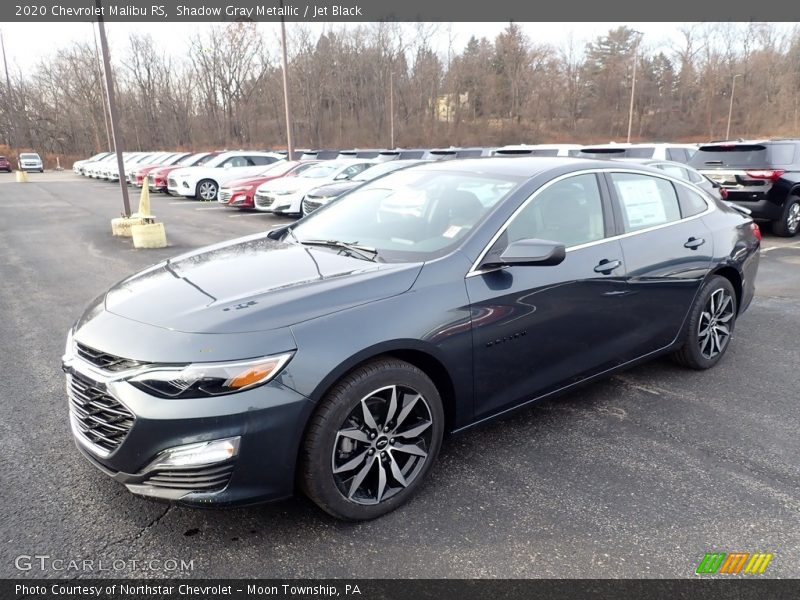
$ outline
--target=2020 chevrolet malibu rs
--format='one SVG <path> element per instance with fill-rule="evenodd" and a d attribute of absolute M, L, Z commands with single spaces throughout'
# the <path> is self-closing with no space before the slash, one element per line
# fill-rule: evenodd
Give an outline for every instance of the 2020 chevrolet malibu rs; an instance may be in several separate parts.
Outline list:
<path fill-rule="evenodd" d="M 155 265 L 120 282 L 94 302 L 68 333 L 65 357 L 70 423 L 77 445 L 90 462 L 135 493 L 196 506 L 228 505 L 285 498 L 295 493 L 295 484 L 328 513 L 349 520 L 372 519 L 400 506 L 416 492 L 431 469 L 446 433 L 460 431 L 519 407 L 662 354 L 673 354 L 681 364 L 697 369 L 714 367 L 730 345 L 736 321 L 753 298 L 761 235 L 754 221 L 686 181 L 649 167 L 570 158 L 486 158 L 424 164 L 374 179 L 292 225 L 190 252 Z"/>

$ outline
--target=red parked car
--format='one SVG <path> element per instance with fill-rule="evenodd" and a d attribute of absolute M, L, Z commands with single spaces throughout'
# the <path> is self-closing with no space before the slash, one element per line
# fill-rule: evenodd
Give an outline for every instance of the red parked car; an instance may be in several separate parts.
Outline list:
<path fill-rule="evenodd" d="M 254 209 L 254 194 L 257 187 L 263 183 L 278 178 L 295 176 L 320 161 L 312 160 L 304 161 L 282 161 L 275 163 L 258 175 L 234 180 L 229 182 L 219 190 L 218 202 L 225 205 L 245 210 Z"/>
<path fill-rule="evenodd" d="M 2 170 L 10 173 L 13 170 L 10 161 L 4 156 L 0 156 L 0 170 Z"/>
<path fill-rule="evenodd" d="M 144 182 L 144 178 L 152 171 L 159 168 L 176 165 L 181 161 L 190 156 L 193 153 L 185 152 L 181 152 L 168 157 L 159 162 L 155 163 L 138 166 L 131 174 L 135 186 L 142 187 Z"/>
<path fill-rule="evenodd" d="M 221 152 L 214 152 L 204 152 L 193 154 L 185 158 L 175 165 L 159 167 L 150 171 L 149 187 L 151 191 L 155 191 L 168 193 L 168 174 L 174 170 L 185 167 L 200 166 Z"/>

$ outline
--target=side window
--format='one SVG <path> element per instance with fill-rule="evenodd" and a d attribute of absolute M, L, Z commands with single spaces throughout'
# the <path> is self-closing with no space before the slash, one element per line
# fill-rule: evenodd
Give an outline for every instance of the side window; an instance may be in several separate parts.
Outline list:
<path fill-rule="evenodd" d="M 500 238 L 504 245 L 521 239 L 536 238 L 560 242 L 569 247 L 599 240 L 605 237 L 605 231 L 601 196 L 596 176 L 591 173 L 568 178 L 551 185 L 531 201 L 514 219 L 509 225 L 504 236 Z"/>
<path fill-rule="evenodd" d="M 223 167 L 243 167 L 249 165 L 249 162 L 245 157 L 241 156 L 235 156 L 237 157 L 232 157 L 223 163 Z"/>
<path fill-rule="evenodd" d="M 355 176 L 366 168 L 367 164 L 356 164 L 349 167 L 344 170 L 338 175 L 334 178 L 337 180 L 348 180 Z"/>
<path fill-rule="evenodd" d="M 701 195 L 683 186 L 679 186 L 680 206 L 681 214 L 684 219 L 701 213 L 708 209 L 708 205 Z"/>
<path fill-rule="evenodd" d="M 795 147 L 794 144 L 787 144 L 781 143 L 779 144 L 772 144 L 770 150 L 771 162 L 776 165 L 789 165 L 793 163 L 795 151 Z"/>
<path fill-rule="evenodd" d="M 668 160 L 670 160 L 682 163 L 687 163 L 689 159 L 688 153 L 685 149 L 681 148 L 667 148 L 666 152 L 666 156 Z"/>
<path fill-rule="evenodd" d="M 262 165 L 268 165 L 277 160 L 273 157 L 256 155 L 248 157 L 253 165 L 259 166 Z"/>
<path fill-rule="evenodd" d="M 676 165 L 672 164 L 660 163 L 662 164 L 656 165 L 659 169 L 672 176 L 684 180 L 689 180 L 688 173 L 685 169 Z"/>
<path fill-rule="evenodd" d="M 630 232 L 679 220 L 681 216 L 677 195 L 673 186 L 669 181 L 656 177 L 627 173 L 611 173 L 610 177 L 618 198 L 626 232 Z"/>

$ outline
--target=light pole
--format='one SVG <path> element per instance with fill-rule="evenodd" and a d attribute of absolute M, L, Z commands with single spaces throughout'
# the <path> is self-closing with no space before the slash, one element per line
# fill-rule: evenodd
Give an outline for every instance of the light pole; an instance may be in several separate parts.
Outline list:
<path fill-rule="evenodd" d="M 638 58 L 638 51 L 641 40 L 643 34 L 638 31 L 633 31 L 638 37 L 634 48 L 633 71 L 629 110 L 629 115 L 627 135 L 627 143 L 630 143 L 631 137 L 633 114 L 636 79 L 636 73 Z"/>
<path fill-rule="evenodd" d="M 390 148 L 395 149 L 394 132 L 394 96 L 393 73 L 393 69 L 390 73 L 390 120 Z"/>
<path fill-rule="evenodd" d="M 107 97 L 108 99 L 110 124 L 119 173 L 119 181 L 123 199 L 123 217 L 130 217 L 131 213 L 127 184 L 125 178 L 124 163 L 122 154 L 123 150 L 123 140 L 118 125 L 119 121 L 113 84 L 109 51 L 104 24 L 101 0 L 94 0 L 98 11 L 98 28 L 103 61 Z"/>
<path fill-rule="evenodd" d="M 287 142 L 288 160 L 294 160 L 294 146 L 292 132 L 292 121 L 289 97 L 288 80 L 288 63 L 286 37 L 285 20 L 283 14 L 283 0 L 280 0 L 281 16 L 281 38 L 282 60 L 283 85 L 285 108 L 285 112 L 287 136 Z"/>
<path fill-rule="evenodd" d="M 11 148 L 12 157 L 17 157 L 18 166 L 21 170 L 15 146 L 15 142 L 13 118 L 11 114 L 11 109 L 13 105 L 11 82 L 9 74 L 2 30 L 0 30 L 0 47 L 2 47 L 3 59 L 7 87 L 6 110 L 8 117 L 8 131 L 10 150 Z"/>
<path fill-rule="evenodd" d="M 114 147 L 112 143 L 108 120 L 108 114 L 107 101 L 102 84 L 100 85 L 101 91 L 101 102 L 103 110 L 104 122 L 107 140 L 107 148 L 109 152 L 113 151 Z M 93 39 L 95 47 L 95 55 L 98 68 L 99 79 L 102 80 L 103 74 L 103 64 L 100 60 L 97 39 L 97 35 L 93 24 L 92 23 L 93 33 Z"/>
<path fill-rule="evenodd" d="M 730 140 L 730 134 L 732 115 L 733 103 L 736 83 L 736 79 L 743 74 L 735 74 L 732 79 L 732 86 L 730 98 L 728 118 L 727 123 L 726 136 L 726 140 Z"/>

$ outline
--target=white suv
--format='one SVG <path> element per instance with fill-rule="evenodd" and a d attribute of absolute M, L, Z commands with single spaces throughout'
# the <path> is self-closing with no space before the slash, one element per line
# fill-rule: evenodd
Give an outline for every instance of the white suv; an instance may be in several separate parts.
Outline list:
<path fill-rule="evenodd" d="M 19 164 L 20 170 L 27 171 L 35 171 L 44 172 L 43 162 L 40 156 L 36 153 L 20 153 L 19 158 Z"/>

